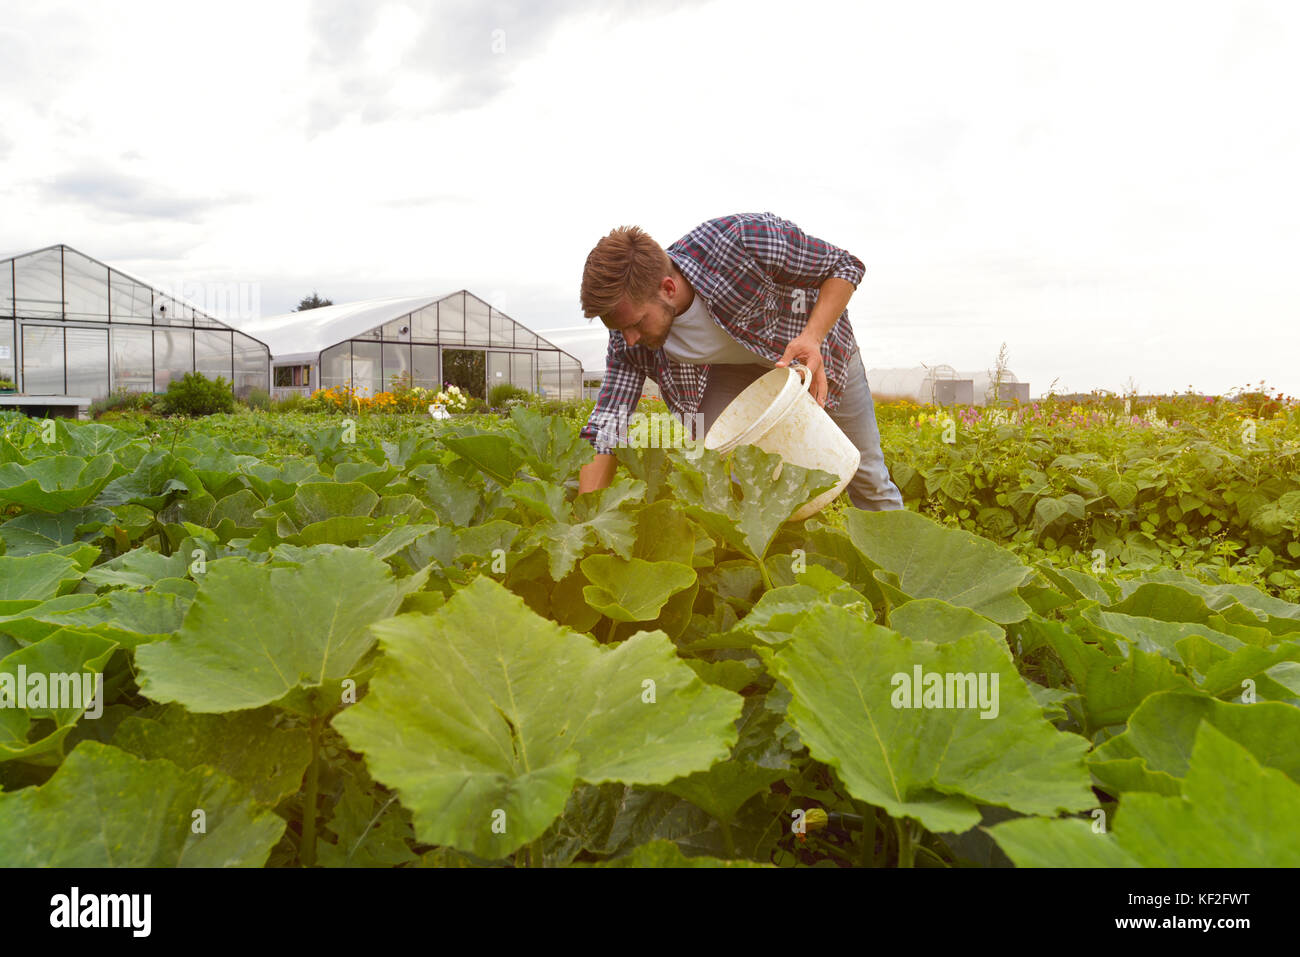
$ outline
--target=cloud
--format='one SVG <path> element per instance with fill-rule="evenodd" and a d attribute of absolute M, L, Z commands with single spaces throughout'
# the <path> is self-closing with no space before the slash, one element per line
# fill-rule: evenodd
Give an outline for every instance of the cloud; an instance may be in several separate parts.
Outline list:
<path fill-rule="evenodd" d="M 53 203 L 73 203 L 91 207 L 98 212 L 143 219 L 155 218 L 179 221 L 191 221 L 210 209 L 249 200 L 243 195 L 210 196 L 182 195 L 140 178 L 108 169 L 82 167 L 57 174 L 39 186 L 43 200 Z"/>
<path fill-rule="evenodd" d="M 510 87 L 511 73 L 521 62 L 546 56 L 549 41 L 571 21 L 587 14 L 593 6 L 581 0 L 553 0 L 543 3 L 502 0 L 416 0 L 382 6 L 334 0 L 313 6 L 311 63 L 321 88 L 312 98 L 306 115 L 309 136 L 329 131 L 354 116 L 361 124 L 378 123 L 396 117 L 466 111 L 482 108 Z M 599 17 L 614 22 L 662 14 L 685 6 L 685 0 L 612 0 L 599 6 Z"/>

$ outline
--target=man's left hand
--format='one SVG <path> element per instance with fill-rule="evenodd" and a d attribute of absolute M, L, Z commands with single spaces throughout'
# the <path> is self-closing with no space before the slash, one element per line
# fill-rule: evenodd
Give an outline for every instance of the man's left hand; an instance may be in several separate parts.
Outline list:
<path fill-rule="evenodd" d="M 828 385 L 819 343 L 816 337 L 804 334 L 790 341 L 781 358 L 776 364 L 777 367 L 788 367 L 792 360 L 796 360 L 807 367 L 808 373 L 812 375 L 812 383 L 809 391 L 818 404 L 824 407 L 828 392 Z"/>

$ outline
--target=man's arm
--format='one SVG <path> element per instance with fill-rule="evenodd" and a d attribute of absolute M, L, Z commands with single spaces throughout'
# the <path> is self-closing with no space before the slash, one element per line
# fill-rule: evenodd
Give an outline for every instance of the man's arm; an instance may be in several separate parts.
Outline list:
<path fill-rule="evenodd" d="M 614 454 L 604 453 L 597 453 L 591 462 L 580 470 L 578 493 L 581 494 L 606 488 L 612 483 L 617 467 L 617 459 Z"/>
<path fill-rule="evenodd" d="M 590 418 L 579 435 L 593 444 L 595 454 L 593 460 L 579 471 L 579 494 L 607 487 L 613 480 L 618 462 L 612 450 L 624 439 L 622 430 L 640 398 L 646 375 L 630 363 L 623 351 L 615 347 L 614 337 L 622 335 L 611 331 L 611 339 L 606 361 L 606 373 Z"/>
<path fill-rule="evenodd" d="M 855 288 L 852 283 L 837 277 L 830 277 L 821 284 L 820 291 L 804 331 L 788 344 L 777 367 L 786 367 L 793 359 L 805 365 L 813 376 L 810 392 L 819 404 L 824 406 L 829 391 L 820 349 L 835 323 L 844 310 Z"/>
<path fill-rule="evenodd" d="M 743 216 L 730 229 L 742 249 L 776 282 L 797 287 L 818 286 L 819 293 L 803 332 L 788 344 L 778 365 L 784 367 L 794 359 L 807 366 L 814 379 L 809 392 L 823 406 L 829 390 L 820 349 L 865 273 L 864 264 L 849 252 L 804 232 L 795 224 L 770 213 Z"/>

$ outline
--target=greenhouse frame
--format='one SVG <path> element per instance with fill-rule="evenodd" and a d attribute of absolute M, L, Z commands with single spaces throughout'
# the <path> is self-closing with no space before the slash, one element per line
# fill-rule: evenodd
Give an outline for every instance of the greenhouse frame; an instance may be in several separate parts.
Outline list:
<path fill-rule="evenodd" d="M 308 395 L 320 388 L 351 386 L 362 397 L 392 390 L 396 377 L 413 387 L 436 389 L 448 381 L 481 398 L 495 385 L 506 384 L 551 398 L 580 399 L 583 372 L 580 361 L 465 289 L 445 295 L 367 300 L 308 309 L 239 323 L 242 330 L 270 345 L 273 369 L 272 396 L 279 399 L 293 394 Z"/>
<path fill-rule="evenodd" d="M 159 393 L 187 373 L 195 370 L 210 378 L 225 377 L 236 395 L 244 398 L 253 388 L 269 388 L 270 353 L 267 345 L 185 302 L 61 243 L 0 261 L 0 378 L 14 383 L 17 396 L 0 395 L 1 404 L 22 404 L 25 396 L 73 398 L 92 401 L 119 389 Z"/>

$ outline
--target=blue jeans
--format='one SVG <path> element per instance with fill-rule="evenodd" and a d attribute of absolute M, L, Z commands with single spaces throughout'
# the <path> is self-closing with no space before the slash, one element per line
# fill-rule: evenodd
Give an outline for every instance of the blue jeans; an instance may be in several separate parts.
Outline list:
<path fill-rule="evenodd" d="M 878 511 L 904 508 L 901 493 L 890 477 L 883 455 L 873 402 L 859 349 L 849 362 L 846 385 L 838 409 L 827 413 L 862 454 L 859 469 L 846 488 L 851 502 L 860 509 Z M 700 408 L 706 433 L 723 410 L 740 392 L 771 368 L 760 365 L 729 365 L 715 364 L 710 367 L 707 384 Z"/>

